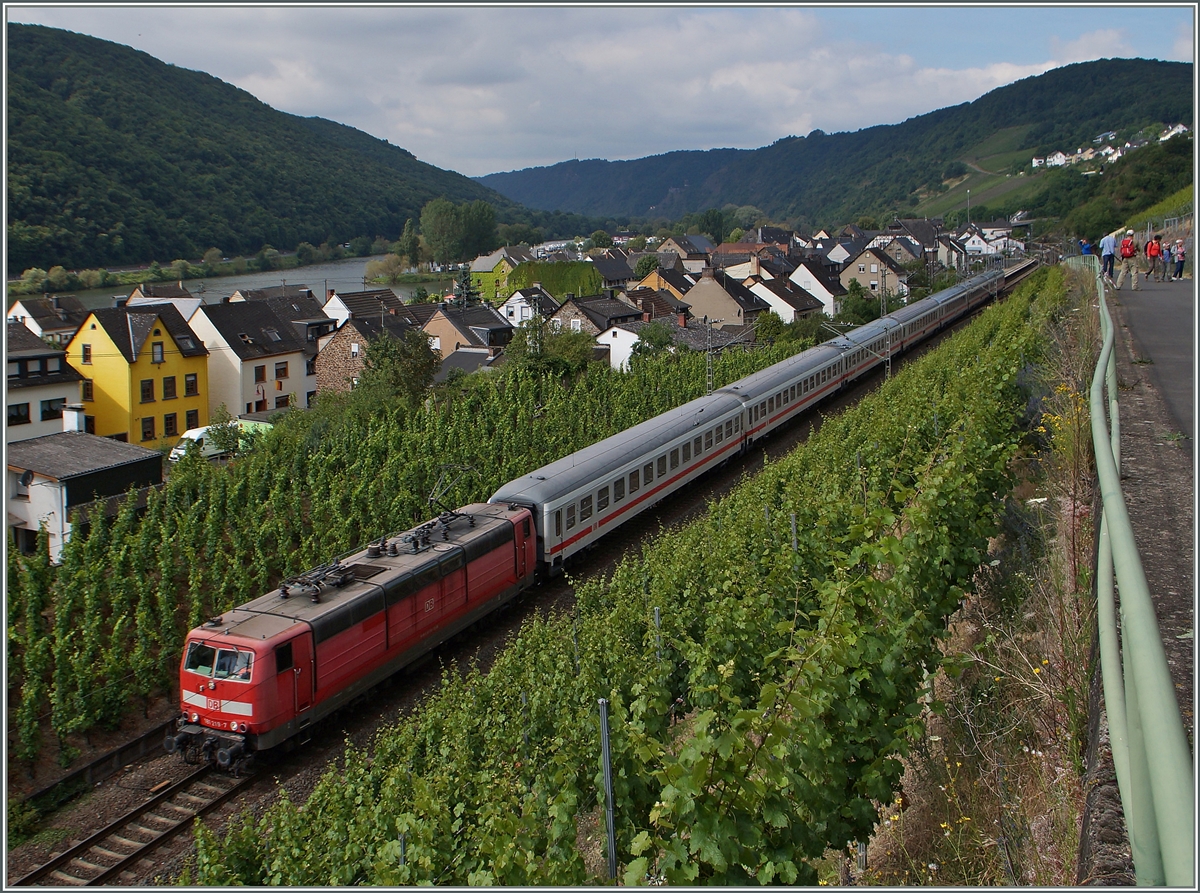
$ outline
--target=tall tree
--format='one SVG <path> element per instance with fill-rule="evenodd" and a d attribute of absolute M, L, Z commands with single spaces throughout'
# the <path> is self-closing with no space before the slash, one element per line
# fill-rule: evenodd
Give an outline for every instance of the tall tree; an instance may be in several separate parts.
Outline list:
<path fill-rule="evenodd" d="M 418 266 L 420 261 L 420 240 L 412 218 L 407 218 L 397 248 L 399 254 L 407 259 L 408 265 L 412 267 Z"/>
<path fill-rule="evenodd" d="M 422 210 L 420 220 L 421 229 L 434 261 L 439 264 L 451 263 L 461 258 L 462 254 L 461 223 L 458 209 L 449 199 L 439 198 L 426 203 Z"/>
<path fill-rule="evenodd" d="M 458 208 L 460 219 L 462 247 L 460 258 L 469 260 L 492 251 L 498 246 L 498 241 L 495 211 L 491 204 L 483 200 L 478 200 L 462 205 Z"/>
<path fill-rule="evenodd" d="M 368 400 L 397 397 L 412 401 L 420 398 L 440 368 L 440 357 L 430 346 L 428 338 L 418 329 L 410 329 L 401 337 L 394 337 L 384 332 L 369 342 L 364 358 L 364 364 L 355 395 L 365 394 Z"/>

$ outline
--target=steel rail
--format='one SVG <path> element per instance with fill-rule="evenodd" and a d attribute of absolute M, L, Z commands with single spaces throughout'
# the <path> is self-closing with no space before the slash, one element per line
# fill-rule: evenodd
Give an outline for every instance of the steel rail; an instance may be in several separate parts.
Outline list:
<path fill-rule="evenodd" d="M 114 834 L 169 800 L 178 793 L 185 791 L 214 771 L 211 766 L 203 766 L 134 808 L 103 828 L 44 863 L 15 882 L 14 886 L 32 886 L 54 871 L 85 854 Z M 101 873 L 91 878 L 76 878 L 83 885 L 97 885 L 115 876 L 190 825 L 193 819 L 211 810 L 228 799 L 243 786 L 252 780 L 252 776 L 234 780 L 230 787 L 195 810 L 189 815 L 180 819 L 134 851 L 122 856 L 117 864 L 102 869 Z"/>
<path fill-rule="evenodd" d="M 1096 573 L 1101 669 L 1114 761 L 1138 885 L 1193 887 L 1195 850 L 1192 760 L 1152 601 L 1120 484 L 1119 414 L 1114 346 L 1115 332 L 1105 298 L 1104 284 L 1094 255 L 1070 258 L 1065 265 L 1089 274 L 1095 280 L 1103 343 L 1091 383 L 1089 401 L 1093 444 L 1102 502 L 1098 565 Z M 1115 591 L 1120 593 L 1119 640 Z"/>

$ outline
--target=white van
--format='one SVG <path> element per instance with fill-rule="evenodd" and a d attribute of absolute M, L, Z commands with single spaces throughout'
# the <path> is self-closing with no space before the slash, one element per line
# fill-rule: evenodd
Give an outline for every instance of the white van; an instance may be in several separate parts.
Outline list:
<path fill-rule="evenodd" d="M 172 449 L 168 457 L 170 462 L 180 461 L 186 454 L 189 443 L 195 443 L 201 454 L 206 459 L 212 459 L 225 455 L 207 436 L 210 425 L 186 430 L 178 442 Z M 273 427 L 268 423 L 238 419 L 234 421 L 241 430 L 243 438 L 251 431 L 267 430 Z"/>

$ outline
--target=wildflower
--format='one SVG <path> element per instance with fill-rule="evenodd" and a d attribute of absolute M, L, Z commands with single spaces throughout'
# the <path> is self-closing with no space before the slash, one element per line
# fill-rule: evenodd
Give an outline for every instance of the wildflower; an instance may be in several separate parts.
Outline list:
<path fill-rule="evenodd" d="M 1034 674 L 1040 674 L 1041 670 L 1041 668 L 1036 666 L 1033 670 Z"/>
<path fill-rule="evenodd" d="M 1047 659 L 1043 659 L 1042 661 L 1042 665 L 1045 666 L 1049 664 L 1049 660 Z"/>

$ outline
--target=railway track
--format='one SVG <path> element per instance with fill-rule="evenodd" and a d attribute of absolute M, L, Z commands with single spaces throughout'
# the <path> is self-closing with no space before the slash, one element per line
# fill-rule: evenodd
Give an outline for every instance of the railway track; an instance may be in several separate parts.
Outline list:
<path fill-rule="evenodd" d="M 107 826 L 55 856 L 17 881 L 15 886 L 51 886 L 55 887 L 99 885 L 119 881 L 122 874 L 135 868 L 149 853 L 184 829 L 191 827 L 193 819 L 217 807 L 254 780 L 253 776 L 236 778 L 205 766 L 166 788 Z"/>

